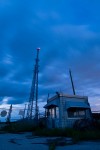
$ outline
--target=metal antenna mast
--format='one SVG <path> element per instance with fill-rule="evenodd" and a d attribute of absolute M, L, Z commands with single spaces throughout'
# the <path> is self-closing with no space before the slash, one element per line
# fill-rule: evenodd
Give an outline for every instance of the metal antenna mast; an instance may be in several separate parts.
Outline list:
<path fill-rule="evenodd" d="M 30 95 L 29 99 L 29 103 L 28 107 L 27 116 L 29 119 L 32 119 L 33 115 L 33 103 L 35 103 L 35 119 L 38 120 L 38 76 L 39 68 L 38 70 L 39 66 L 38 64 L 39 62 L 39 54 L 40 48 L 37 48 L 37 54 L 36 61 L 34 69 L 33 77 L 32 82 Z"/>
<path fill-rule="evenodd" d="M 73 92 L 74 95 L 76 95 L 74 85 L 72 77 L 72 74 L 70 68 L 69 71 L 71 81 Z"/>
<path fill-rule="evenodd" d="M 9 110 L 7 118 L 7 123 L 10 123 L 11 116 L 12 110 L 12 105 L 11 103 Z"/>

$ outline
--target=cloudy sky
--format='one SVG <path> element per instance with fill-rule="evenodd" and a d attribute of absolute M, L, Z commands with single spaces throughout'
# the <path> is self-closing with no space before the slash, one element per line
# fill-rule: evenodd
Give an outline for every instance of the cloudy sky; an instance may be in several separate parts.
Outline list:
<path fill-rule="evenodd" d="M 5 106 L 7 104 L 15 104 L 20 105 L 28 101 L 30 92 L 33 70 L 35 62 L 36 52 L 36 48 L 39 47 L 41 48 L 39 58 L 40 56 L 39 67 L 39 97 L 40 107 L 42 107 L 46 101 L 48 93 L 53 94 L 57 91 L 65 93 L 72 94 L 72 90 L 69 75 L 69 68 L 72 70 L 73 78 L 77 95 L 85 95 L 89 97 L 89 101 L 93 109 L 100 110 L 100 1 L 98 0 L 32 0 L 0 0 L 0 104 Z"/>

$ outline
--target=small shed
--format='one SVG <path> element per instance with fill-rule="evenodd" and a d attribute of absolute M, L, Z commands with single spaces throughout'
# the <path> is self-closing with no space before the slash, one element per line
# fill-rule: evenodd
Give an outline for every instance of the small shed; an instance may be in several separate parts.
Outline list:
<path fill-rule="evenodd" d="M 88 101 L 88 97 L 86 96 L 70 95 L 65 94 L 61 94 L 57 92 L 57 94 L 56 95 L 52 97 L 47 100 L 47 104 L 44 106 L 46 114 L 46 119 L 47 127 L 50 128 L 63 128 L 67 127 L 72 128 L 76 120 L 81 119 L 91 119 L 91 109 Z"/>

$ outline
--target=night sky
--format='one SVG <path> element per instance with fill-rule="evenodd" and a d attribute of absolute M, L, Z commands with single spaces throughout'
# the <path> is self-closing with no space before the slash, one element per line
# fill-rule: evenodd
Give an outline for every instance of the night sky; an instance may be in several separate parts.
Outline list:
<path fill-rule="evenodd" d="M 52 96 L 56 91 L 68 94 L 72 94 L 72 90 L 69 75 L 69 67 L 72 71 L 73 78 L 77 96 L 78 95 L 85 95 L 89 97 L 89 101 L 91 105 L 93 110 L 100 110 L 100 0 L 35 0 L 0 0 L 0 104 L 5 106 L 8 104 L 15 104 L 19 105 L 24 104 L 28 101 L 29 97 L 34 67 L 36 55 L 36 48 L 39 47 L 41 48 L 39 58 L 40 56 L 39 67 L 39 97 L 40 107 L 44 105 L 46 101 L 48 92 Z"/>

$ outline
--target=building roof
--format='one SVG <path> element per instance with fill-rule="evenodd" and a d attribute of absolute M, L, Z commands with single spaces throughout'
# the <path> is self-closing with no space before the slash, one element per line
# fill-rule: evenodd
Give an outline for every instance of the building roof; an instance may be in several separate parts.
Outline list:
<path fill-rule="evenodd" d="M 65 94 L 59 93 L 57 96 L 57 94 L 54 96 L 48 99 L 48 101 L 54 100 L 55 99 L 59 97 L 74 98 L 81 99 L 88 99 L 88 97 L 86 96 L 73 95 Z"/>
<path fill-rule="evenodd" d="M 66 109 L 71 108 L 86 108 L 84 109 L 90 108 L 89 104 L 84 102 L 85 101 L 78 102 L 80 101 L 66 101 L 66 105 L 65 103 L 66 107 L 65 105 Z M 58 107 L 58 105 L 53 103 L 49 103 L 45 105 L 44 108 Z"/>
<path fill-rule="evenodd" d="M 67 110 L 69 108 L 90 108 L 89 104 L 84 102 L 84 101 L 79 102 L 77 101 L 68 101 L 66 102 L 66 106 Z"/>
<path fill-rule="evenodd" d="M 57 107 L 59 106 L 55 104 L 47 104 L 43 107 L 46 108 Z"/>

